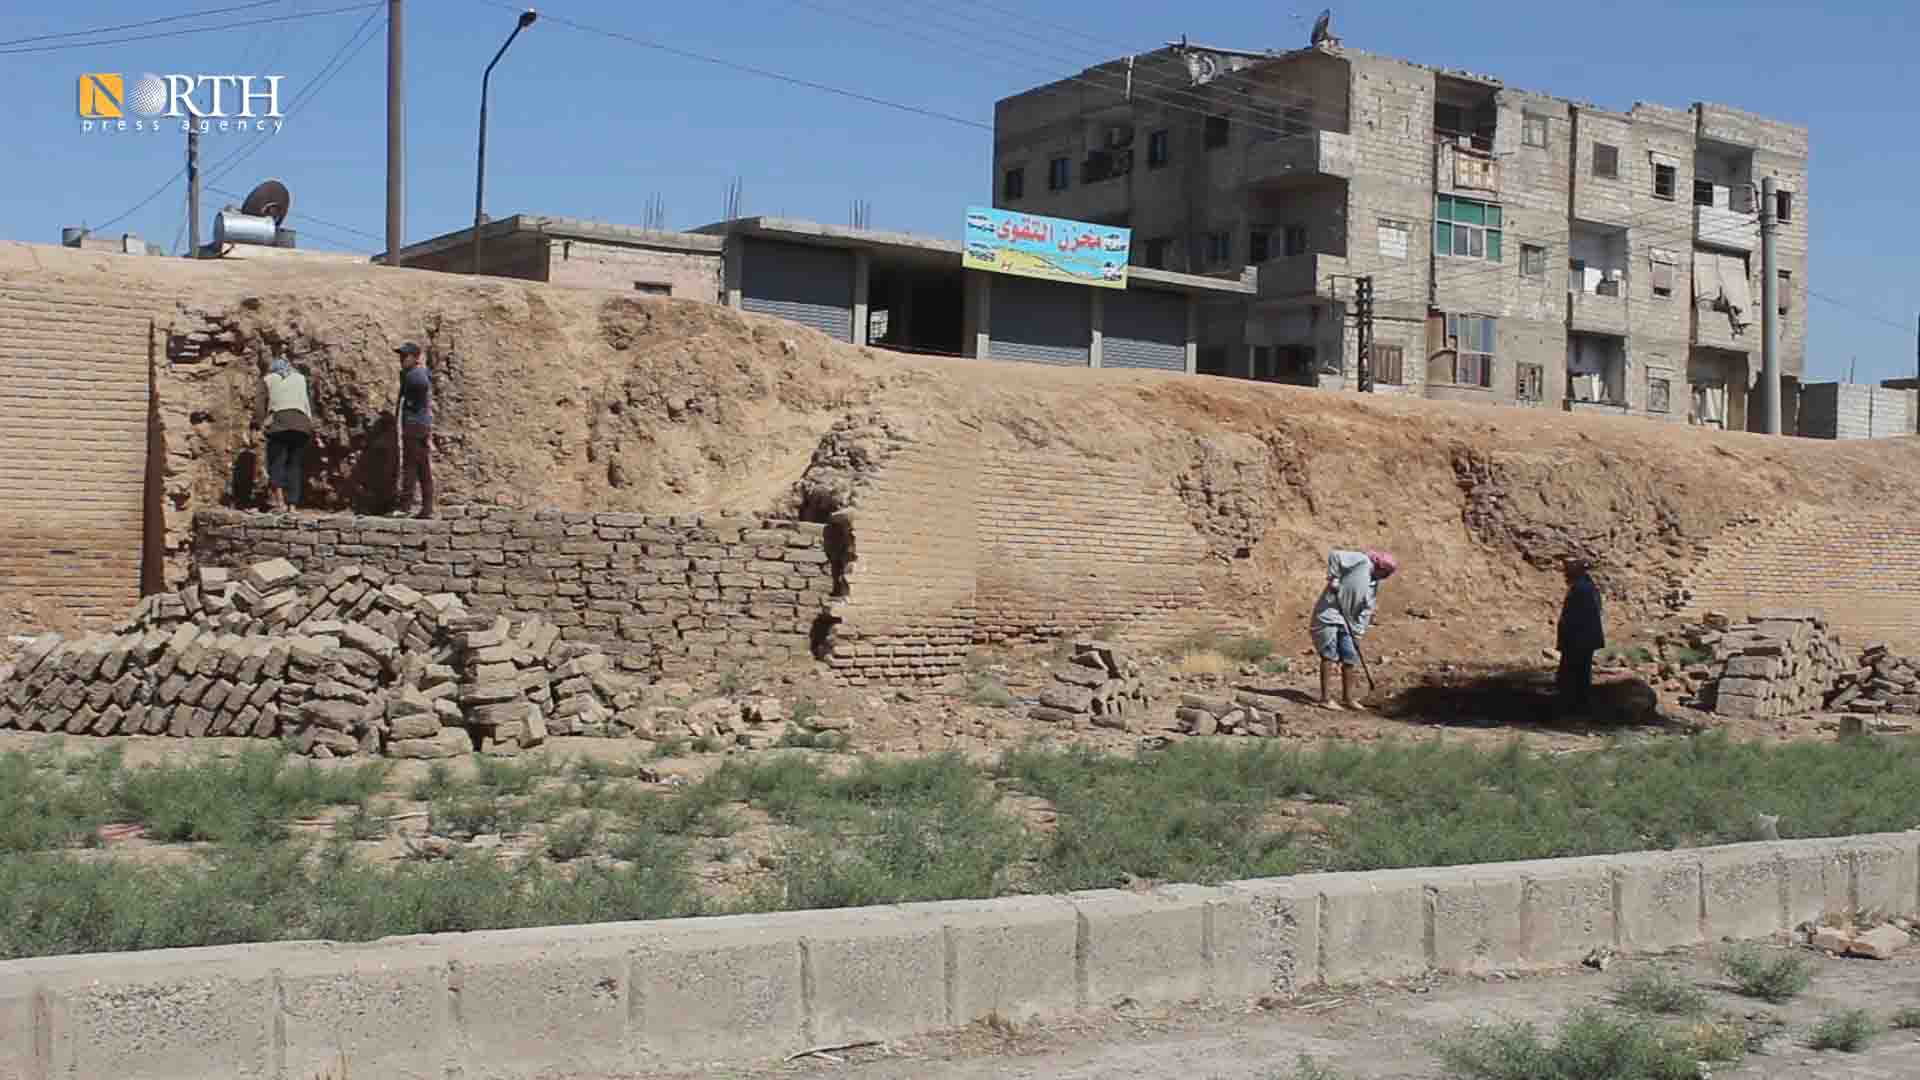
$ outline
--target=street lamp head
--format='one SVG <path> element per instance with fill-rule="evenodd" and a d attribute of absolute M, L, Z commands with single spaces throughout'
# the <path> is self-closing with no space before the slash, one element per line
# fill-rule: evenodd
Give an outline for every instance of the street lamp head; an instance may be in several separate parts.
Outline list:
<path fill-rule="evenodd" d="M 537 12 L 532 9 L 527 9 L 518 17 L 518 27 L 524 29 L 533 24 L 537 18 Z"/>

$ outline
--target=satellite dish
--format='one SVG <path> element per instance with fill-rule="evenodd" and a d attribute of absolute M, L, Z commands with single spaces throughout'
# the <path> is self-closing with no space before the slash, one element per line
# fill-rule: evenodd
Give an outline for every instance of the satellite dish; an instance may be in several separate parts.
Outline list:
<path fill-rule="evenodd" d="M 1316 20 L 1311 31 L 1311 44 L 1318 45 L 1331 39 L 1330 25 L 1331 17 L 1331 9 L 1325 9 Z"/>
<path fill-rule="evenodd" d="M 259 184 L 247 195 L 241 207 L 241 213 L 250 216 L 272 218 L 276 227 L 282 225 L 290 209 L 290 192 L 280 181 L 270 179 Z"/>

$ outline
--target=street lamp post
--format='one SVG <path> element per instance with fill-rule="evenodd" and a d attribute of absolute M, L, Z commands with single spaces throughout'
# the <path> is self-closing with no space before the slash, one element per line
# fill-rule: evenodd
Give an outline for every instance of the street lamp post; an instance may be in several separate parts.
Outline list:
<path fill-rule="evenodd" d="M 481 267 L 481 229 L 483 222 L 484 181 L 487 127 L 488 87 L 492 71 L 521 31 L 532 25 L 537 20 L 537 12 L 529 8 L 519 16 L 516 25 L 485 70 L 482 81 L 476 173 L 476 188 L 472 243 L 472 273 L 479 274 Z"/>

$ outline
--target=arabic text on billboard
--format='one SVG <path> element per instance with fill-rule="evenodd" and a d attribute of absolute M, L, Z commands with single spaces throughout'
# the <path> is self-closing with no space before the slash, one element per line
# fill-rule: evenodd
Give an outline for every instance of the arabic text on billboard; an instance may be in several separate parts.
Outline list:
<path fill-rule="evenodd" d="M 973 206 L 967 210 L 963 264 L 966 268 L 1109 288 L 1126 288 L 1130 244 L 1129 229 Z"/>

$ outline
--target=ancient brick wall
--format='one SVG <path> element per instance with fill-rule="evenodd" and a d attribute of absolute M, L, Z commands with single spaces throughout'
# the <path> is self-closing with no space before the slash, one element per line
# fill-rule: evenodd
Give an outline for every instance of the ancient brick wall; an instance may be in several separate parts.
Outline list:
<path fill-rule="evenodd" d="M 832 592 L 833 580 L 821 526 L 778 520 L 603 513 L 515 512 L 483 507 L 450 507 L 436 520 L 325 515 L 269 515 L 209 509 L 196 516 L 195 564 L 234 569 L 279 555 L 302 569 L 302 584 L 323 580 L 335 567 L 350 563 L 382 571 L 392 580 L 423 593 L 453 593 L 472 608 L 520 619 L 538 616 L 570 639 L 596 642 L 625 654 L 624 665 L 633 670 L 684 671 L 718 662 L 806 658 L 811 653 L 811 636 Z"/>
<path fill-rule="evenodd" d="M 47 288 L 19 276 L 0 279 L 0 590 L 45 599 L 86 620 L 118 619 L 138 601 L 141 587 L 149 417 L 150 304 L 122 289 Z"/>
<path fill-rule="evenodd" d="M 1831 515 L 1802 512 L 1718 544 L 1691 581 L 1691 610 L 1697 613 L 1720 612 L 1738 620 L 1763 609 L 1789 608 L 1817 611 L 1850 648 L 1883 641 L 1902 653 L 1920 651 L 1920 524 L 1898 516 L 1866 513 Z"/>

